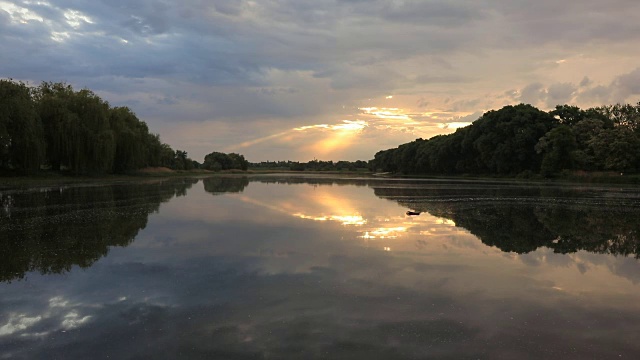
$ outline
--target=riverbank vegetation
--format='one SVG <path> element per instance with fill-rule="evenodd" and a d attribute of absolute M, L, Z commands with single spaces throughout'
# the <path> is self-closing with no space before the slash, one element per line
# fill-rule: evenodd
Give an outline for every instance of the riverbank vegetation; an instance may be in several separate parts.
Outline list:
<path fill-rule="evenodd" d="M 612 174 L 637 174 L 640 170 L 640 103 L 636 105 L 619 104 L 583 110 L 575 106 L 559 105 L 552 111 L 546 112 L 529 105 L 521 104 L 487 112 L 469 126 L 458 129 L 453 134 L 436 136 L 427 140 L 419 139 L 395 148 L 378 152 L 370 163 L 373 170 L 402 174 L 449 175 L 494 175 L 528 177 L 553 177 L 563 174 L 574 176 L 591 173 Z"/>
<path fill-rule="evenodd" d="M 31 175 L 49 172 L 73 175 L 90 175 L 133 174 L 144 168 L 167 168 L 176 171 L 259 171 L 386 172 L 396 175 L 451 176 L 496 176 L 530 178 L 540 177 L 609 178 L 623 174 L 640 174 L 640 105 L 618 104 L 584 110 L 574 106 L 558 105 L 554 111 L 546 112 L 529 105 L 521 104 L 487 112 L 470 125 L 448 135 L 438 135 L 427 140 L 419 139 L 392 149 L 379 151 L 371 161 L 323 161 L 315 159 L 309 162 L 269 161 L 250 163 L 241 154 L 213 152 L 205 156 L 203 163 L 190 159 L 186 151 L 176 150 L 161 141 L 159 135 L 151 133 L 146 123 L 142 121 L 128 107 L 112 107 L 89 89 L 76 90 L 64 83 L 43 83 L 35 88 L 12 80 L 0 80 L 0 175 Z"/>
<path fill-rule="evenodd" d="M 165 167 L 177 170 L 189 170 L 199 167 L 199 163 L 189 158 L 186 151 L 176 150 L 161 141 L 159 135 L 151 133 L 146 123 L 138 119 L 134 112 L 126 107 L 112 107 L 93 92 L 86 89 L 76 91 L 69 85 L 61 83 L 43 83 L 37 87 L 29 87 L 23 83 L 10 80 L 0 80 L 0 172 L 11 175 L 20 174 L 33 174 L 45 169 L 77 175 L 108 174 L 123 174 L 147 167 Z"/>

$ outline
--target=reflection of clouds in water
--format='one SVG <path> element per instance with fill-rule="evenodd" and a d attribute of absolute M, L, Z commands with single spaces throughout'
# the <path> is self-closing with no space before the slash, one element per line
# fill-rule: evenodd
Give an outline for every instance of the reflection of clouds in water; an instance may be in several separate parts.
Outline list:
<path fill-rule="evenodd" d="M 0 327 L 0 336 L 10 335 L 14 333 L 23 331 L 42 320 L 41 316 L 30 317 L 26 314 L 17 314 L 13 313 L 9 314 L 9 318 L 6 324 Z"/>
<path fill-rule="evenodd" d="M 636 294 L 638 290 L 637 286 L 640 282 L 640 265 L 636 258 L 620 256 L 615 257 L 604 254 L 595 254 L 584 251 L 568 254 L 562 254 L 554 253 L 552 249 L 541 248 L 533 252 L 520 255 L 512 253 L 505 253 L 502 257 L 516 264 L 520 263 L 524 266 L 521 271 L 529 272 L 530 276 L 540 279 L 547 279 L 554 289 L 559 289 L 577 296 L 581 294 L 588 293 L 594 296 L 593 300 L 609 299 L 613 294 L 624 296 Z"/>
<path fill-rule="evenodd" d="M 89 315 L 83 316 L 79 313 L 89 311 L 85 306 L 78 304 L 70 304 L 69 301 L 60 296 L 49 298 L 48 306 L 37 314 L 30 315 L 25 313 L 10 313 L 6 324 L 0 327 L 0 336 L 12 335 L 16 333 L 23 337 L 39 337 L 44 336 L 56 331 L 63 331 L 75 329 L 87 323 L 93 317 Z"/>
<path fill-rule="evenodd" d="M 637 260 L 583 252 L 563 256 L 543 248 L 522 256 L 489 247 L 451 221 L 425 214 L 415 217 L 403 216 L 406 209 L 373 196 L 370 188 L 327 186 L 249 186 L 242 194 L 212 196 L 196 190 L 163 206 L 151 219 L 142 237 L 175 239 L 162 248 L 132 246 L 116 250 L 89 269 L 39 282 L 37 274 L 27 281 L 46 297 L 41 302 L 16 288 L 12 302 L 0 296 L 0 309 L 6 312 L 0 323 L 0 348 L 23 358 L 87 358 L 99 354 L 113 358 L 195 358 L 199 357 L 260 358 L 326 357 L 341 358 L 414 358 L 445 355 L 455 358 L 610 358 L 639 352 L 633 335 L 639 331 L 638 288 L 619 276 L 637 271 Z M 378 230 L 397 231 L 394 238 L 364 239 L 359 236 Z M 190 208 L 191 201 L 200 201 L 207 206 Z"/>
<path fill-rule="evenodd" d="M 543 358 L 571 350 L 571 356 L 608 358 L 621 354 L 630 355 L 638 348 L 624 336 L 612 338 L 606 329 L 620 329 L 632 335 L 640 320 L 637 312 L 621 309 L 612 314 L 602 307 L 576 304 L 548 284 L 522 276 L 520 287 L 538 295 L 530 297 L 494 295 L 477 289 L 485 286 L 461 288 L 456 285 L 465 274 L 479 270 L 476 264 L 427 263 L 408 259 L 359 253 L 355 255 L 333 257 L 329 266 L 312 268 L 309 272 L 268 274 L 246 271 L 251 259 L 208 258 L 196 261 L 189 259 L 171 269 L 172 281 L 167 281 L 167 273 L 147 274 L 131 273 L 128 278 L 116 277 L 123 288 L 134 286 L 145 287 L 152 276 L 155 292 L 183 298 L 179 306 L 151 305 L 140 296 L 84 309 L 92 319 L 76 329 L 68 329 L 66 335 L 51 336 L 46 340 L 21 337 L 19 342 L 0 343 L 6 351 L 24 358 L 87 358 L 99 354 L 113 358 L 194 358 L 199 356 L 214 357 L 223 353 L 228 358 L 264 357 L 285 358 L 298 357 L 315 358 L 314 354 L 336 358 L 387 358 L 408 359 L 440 353 L 455 358 Z M 79 297 L 86 285 L 78 281 L 90 282 L 97 276 L 103 279 L 113 275 L 115 265 L 94 268 L 93 275 L 78 280 L 68 291 Z M 64 297 L 49 303 L 65 304 L 66 311 L 73 307 Z M 530 343 L 534 333 L 545 345 Z M 12 339 L 17 340 L 21 333 L 14 331 Z M 589 337 L 591 346 L 582 346 Z"/>

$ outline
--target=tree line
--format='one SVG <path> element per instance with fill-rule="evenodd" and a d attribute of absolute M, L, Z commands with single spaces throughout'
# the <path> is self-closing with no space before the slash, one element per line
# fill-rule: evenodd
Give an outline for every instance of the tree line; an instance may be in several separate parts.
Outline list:
<path fill-rule="evenodd" d="M 458 129 L 453 134 L 436 136 L 427 140 L 419 139 L 388 150 L 379 151 L 370 162 L 371 170 L 408 174 L 431 174 L 438 175 L 469 174 L 532 175 L 553 176 L 565 171 L 611 171 L 629 173 L 640 171 L 640 104 L 620 104 L 584 109 L 568 105 L 559 105 L 552 111 L 546 112 L 529 105 L 521 104 L 487 112 L 469 126 Z"/>
<path fill-rule="evenodd" d="M 11 80 L 0 80 L 0 171 L 15 173 L 33 173 L 45 167 L 56 171 L 65 170 L 75 174 L 95 174 L 124 173 L 146 167 L 166 167 L 178 170 L 188 170 L 199 167 L 199 163 L 189 158 L 186 151 L 176 150 L 161 141 L 159 135 L 151 133 L 146 123 L 138 119 L 134 112 L 127 107 L 113 107 L 90 90 L 84 89 L 77 91 L 67 84 L 46 82 L 37 87 L 29 87 L 24 83 Z"/>

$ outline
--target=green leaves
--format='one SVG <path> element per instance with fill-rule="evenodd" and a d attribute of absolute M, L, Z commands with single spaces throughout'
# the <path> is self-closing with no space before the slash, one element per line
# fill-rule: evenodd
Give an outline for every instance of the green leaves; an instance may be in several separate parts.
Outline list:
<path fill-rule="evenodd" d="M 33 172 L 38 170 L 43 157 L 45 146 L 42 128 L 28 87 L 23 83 L 10 80 L 0 80 L 0 169 L 22 172 Z"/>
<path fill-rule="evenodd" d="M 204 169 L 215 171 L 236 169 L 241 170 L 247 170 L 249 163 L 242 155 L 234 153 L 225 154 L 220 152 L 213 152 L 205 156 L 203 166 Z"/>
<path fill-rule="evenodd" d="M 371 162 L 375 170 L 413 174 L 495 174 L 510 175 L 538 173 L 548 177 L 565 170 L 610 171 L 631 172 L 640 171 L 640 102 L 636 105 L 620 104 L 582 110 L 574 106 L 560 105 L 548 113 L 529 105 L 506 106 L 499 110 L 489 111 L 469 126 L 458 130 L 453 134 L 436 136 L 426 141 L 421 139 L 390 149 L 378 152 Z"/>
<path fill-rule="evenodd" d="M 175 168 L 177 163 L 174 151 L 169 145 L 161 143 L 159 136 L 150 134 L 147 125 L 138 119 L 132 111 L 125 107 L 111 108 L 108 103 L 90 90 L 86 89 L 75 91 L 69 84 L 44 82 L 39 87 L 29 88 L 23 83 L 0 79 L 0 169 L 13 172 L 36 172 L 44 164 L 55 170 L 67 170 L 75 174 L 89 174 L 122 173 L 150 166 L 163 166 Z M 193 160 L 186 161 L 186 151 L 180 167 L 186 169 L 193 167 Z"/>

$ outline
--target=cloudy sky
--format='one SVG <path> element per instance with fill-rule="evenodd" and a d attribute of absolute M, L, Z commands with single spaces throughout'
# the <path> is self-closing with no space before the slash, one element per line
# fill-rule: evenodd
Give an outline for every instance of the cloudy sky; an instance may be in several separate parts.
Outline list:
<path fill-rule="evenodd" d="M 640 3 L 636 0 L 452 0 L 448 1 L 404 0 L 208 0 L 155 1 L 149 0 L 66 0 L 36 1 L 0 0 L 0 77 L 25 81 L 36 85 L 43 81 L 66 82 L 77 88 L 90 88 L 114 106 L 128 106 L 174 149 L 183 149 L 198 162 L 210 151 L 239 152 L 252 161 L 275 160 L 370 160 L 377 151 L 413 140 L 450 132 L 478 118 L 483 112 L 510 104 L 529 103 L 546 110 L 564 102 L 582 107 L 640 100 Z"/>

